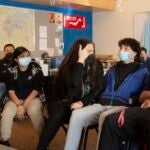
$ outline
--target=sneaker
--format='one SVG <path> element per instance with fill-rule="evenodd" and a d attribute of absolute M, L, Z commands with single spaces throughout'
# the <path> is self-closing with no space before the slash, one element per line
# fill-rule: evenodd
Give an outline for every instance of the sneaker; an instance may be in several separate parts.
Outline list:
<path fill-rule="evenodd" d="M 8 140 L 6 141 L 1 141 L 0 139 L 0 144 L 8 146 L 10 146 L 10 144 Z"/>

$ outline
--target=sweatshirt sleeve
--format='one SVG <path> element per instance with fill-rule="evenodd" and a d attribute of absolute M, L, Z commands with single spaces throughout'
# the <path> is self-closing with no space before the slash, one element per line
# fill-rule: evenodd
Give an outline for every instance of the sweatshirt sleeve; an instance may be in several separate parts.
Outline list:
<path fill-rule="evenodd" d="M 35 74 L 33 81 L 33 89 L 39 91 L 37 92 L 41 92 L 42 88 L 44 84 L 44 78 L 42 70 L 39 68 L 38 72 Z"/>
<path fill-rule="evenodd" d="M 83 81 L 82 81 L 84 69 L 84 67 L 82 63 L 76 63 L 76 66 L 75 64 L 73 69 L 72 67 L 71 75 L 66 76 L 68 75 L 66 74 L 64 81 L 65 80 L 67 87 L 68 85 L 67 90 L 68 96 L 67 98 L 69 101 L 71 103 L 75 101 L 77 101 L 81 98 L 82 92 L 83 91 L 82 88 Z"/>
<path fill-rule="evenodd" d="M 89 94 L 85 95 L 82 99 L 83 100 L 81 100 L 84 106 L 95 103 L 99 97 L 99 96 L 103 89 L 104 83 L 104 77 L 103 66 L 101 62 L 99 61 L 97 61 L 96 64 L 96 69 L 95 76 L 94 81 L 93 79 L 94 84 L 93 88 L 90 90 Z"/>

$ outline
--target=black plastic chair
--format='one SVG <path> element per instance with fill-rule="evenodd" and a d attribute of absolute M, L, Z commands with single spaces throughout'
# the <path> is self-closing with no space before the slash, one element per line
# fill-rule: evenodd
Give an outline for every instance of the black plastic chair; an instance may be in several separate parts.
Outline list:
<path fill-rule="evenodd" d="M 83 128 L 80 140 L 80 142 L 78 150 L 86 150 L 87 141 L 88 137 L 89 130 L 94 129 L 95 129 L 95 130 L 98 134 L 98 124 L 94 124 L 96 125 L 92 125 L 85 128 Z M 63 124 L 62 127 L 66 135 L 67 135 L 67 134 L 68 126 L 67 128 L 68 124 Z"/>

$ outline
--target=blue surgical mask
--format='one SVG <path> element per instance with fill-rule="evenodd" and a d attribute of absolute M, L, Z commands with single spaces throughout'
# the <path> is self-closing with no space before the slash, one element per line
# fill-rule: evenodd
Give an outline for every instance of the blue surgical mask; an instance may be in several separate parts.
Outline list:
<path fill-rule="evenodd" d="M 131 56 L 129 52 L 122 50 L 119 52 L 119 56 L 120 60 L 125 62 L 130 61 L 132 57 Z"/>
<path fill-rule="evenodd" d="M 22 67 L 28 67 L 28 66 L 31 61 L 31 57 L 26 57 L 22 58 L 19 58 L 19 65 Z"/>

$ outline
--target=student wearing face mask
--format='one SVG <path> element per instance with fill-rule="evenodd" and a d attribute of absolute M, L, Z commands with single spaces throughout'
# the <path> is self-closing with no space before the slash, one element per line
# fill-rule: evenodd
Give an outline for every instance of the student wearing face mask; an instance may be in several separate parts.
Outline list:
<path fill-rule="evenodd" d="M 0 107 L 1 107 L 7 92 L 6 84 L 5 83 L 7 79 L 6 78 L 7 71 L 10 66 L 14 65 L 13 57 L 13 53 L 15 48 L 13 44 L 6 44 L 4 47 L 4 55 L 5 53 L 4 59 L 3 57 L 0 61 Z"/>
<path fill-rule="evenodd" d="M 69 120 L 70 116 L 71 113 L 73 109 L 77 109 L 84 106 L 89 105 L 95 102 L 95 98 L 96 98 L 99 92 L 101 92 L 103 83 L 103 70 L 102 63 L 96 60 L 95 57 L 95 50 L 94 43 L 91 41 L 87 39 L 77 39 L 73 44 L 68 53 L 65 57 L 59 69 L 58 75 L 57 75 L 53 90 L 53 93 L 51 99 L 52 102 L 50 102 L 48 108 L 49 116 L 46 122 L 46 124 L 40 137 L 37 149 L 40 150 L 46 150 L 48 145 L 49 145 L 56 134 L 60 126 L 64 124 L 65 120 Z"/>
<path fill-rule="evenodd" d="M 1 128 L 1 133 L 2 141 L 0 141 L 0 144 L 9 145 L 9 140 L 11 136 L 11 131 L 14 117 L 16 116 L 19 120 L 23 120 L 25 116 L 26 112 L 29 115 L 34 127 L 38 134 L 40 134 L 44 121 L 43 122 L 42 107 L 42 103 L 39 97 L 42 89 L 41 88 L 43 84 L 43 74 L 40 67 L 34 63 L 31 62 L 31 58 L 30 53 L 25 47 L 17 47 L 14 52 L 14 58 L 17 64 L 18 65 L 8 68 L 7 80 L 6 84 L 8 89 L 8 93 L 9 99 L 6 103 L 2 112 L 1 125 L 0 130 Z"/>
<path fill-rule="evenodd" d="M 127 38 L 120 40 L 118 44 L 119 46 L 119 51 L 118 53 L 120 61 L 114 66 L 110 68 L 107 72 L 105 76 L 103 92 L 99 94 L 99 99 L 95 104 L 84 107 L 81 105 L 79 109 L 75 109 L 72 113 L 70 120 L 65 146 L 64 150 L 77 150 L 78 148 L 81 135 L 82 129 L 89 126 L 90 125 L 99 124 L 99 129 L 98 138 L 100 138 L 101 129 L 102 129 L 103 122 L 106 116 L 112 113 L 119 112 L 129 106 L 134 105 L 134 103 L 133 99 L 138 96 L 142 90 L 144 85 L 143 84 L 146 79 L 148 75 L 148 72 L 146 68 L 140 68 L 140 64 L 138 62 L 134 62 L 135 58 L 136 57 L 140 57 L 140 46 L 139 42 L 134 39 L 130 38 Z M 71 108 L 74 109 L 74 107 Z"/>

